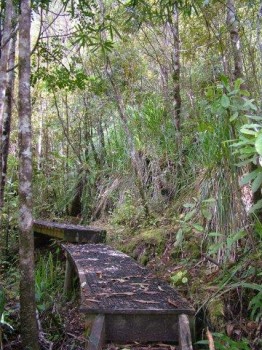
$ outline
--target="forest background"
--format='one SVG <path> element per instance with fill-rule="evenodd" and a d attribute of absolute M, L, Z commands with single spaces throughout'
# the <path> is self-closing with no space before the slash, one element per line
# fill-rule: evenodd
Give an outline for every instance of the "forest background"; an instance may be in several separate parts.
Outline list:
<path fill-rule="evenodd" d="M 75 1 L 41 1 L 31 3 L 31 79 L 33 174 L 33 213 L 35 218 L 95 225 L 108 229 L 109 243 L 131 255 L 167 279 L 191 301 L 197 311 L 197 339 L 199 348 L 204 348 L 206 335 L 214 337 L 216 349 L 260 349 L 261 343 L 262 290 L 261 277 L 262 199 L 261 195 L 262 173 L 261 165 L 262 145 L 261 85 L 262 81 L 262 3 L 255 0 L 200 1 L 144 0 L 121 1 L 105 0 Z M 1 273 L 0 314 L 2 318 L 0 340 L 10 344 L 12 337 L 9 333 L 14 321 L 14 304 L 6 301 L 17 298 L 19 197 L 18 116 L 17 36 L 21 9 L 16 1 L 2 1 L 0 9 L 1 49 L 0 80 L 0 143 Z M 50 264 L 54 273 L 60 273 L 62 268 L 52 255 L 36 260 L 36 302 L 50 340 L 59 349 L 65 333 L 46 314 L 54 307 L 49 296 L 59 292 L 59 283 L 44 276 L 43 264 Z M 5 331 L 4 323 L 9 325 L 9 331 Z"/>

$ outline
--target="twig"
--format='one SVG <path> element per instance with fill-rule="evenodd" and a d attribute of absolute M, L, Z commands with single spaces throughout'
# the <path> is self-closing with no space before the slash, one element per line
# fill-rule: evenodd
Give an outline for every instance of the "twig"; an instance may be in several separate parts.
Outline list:
<path fill-rule="evenodd" d="M 38 336 L 40 344 L 44 347 L 44 349 L 48 350 L 52 350 L 53 348 L 53 342 L 50 341 L 46 339 L 45 334 L 43 331 L 43 330 L 40 319 L 38 310 L 36 310 L 36 316 L 38 328 Z"/>
<path fill-rule="evenodd" d="M 208 339 L 209 345 L 209 350 L 215 350 L 214 340 L 212 334 L 209 330 L 207 326 L 206 334 Z"/>

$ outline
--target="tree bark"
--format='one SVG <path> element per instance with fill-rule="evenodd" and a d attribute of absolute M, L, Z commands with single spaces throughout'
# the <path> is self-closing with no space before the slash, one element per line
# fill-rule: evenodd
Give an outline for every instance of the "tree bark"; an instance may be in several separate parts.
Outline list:
<path fill-rule="evenodd" d="M 231 44 L 233 52 L 233 56 L 234 68 L 233 76 L 234 80 L 243 77 L 243 70 L 242 55 L 240 41 L 238 23 L 236 12 L 235 4 L 234 0 L 227 0 L 227 24 L 230 34 Z"/>
<path fill-rule="evenodd" d="M 12 114 L 13 96 L 14 86 L 15 74 L 14 70 L 10 70 L 8 74 L 8 80 L 6 89 L 5 108 L 3 124 L 2 147 L 2 174 L 0 190 L 0 199 L 1 197 L 3 202 L 5 186 L 6 184 L 7 165 L 9 150 L 11 123 Z M 8 65 L 9 68 L 14 66 L 15 58 L 15 51 L 16 41 L 15 37 L 11 39 L 11 48 L 9 60 Z"/>
<path fill-rule="evenodd" d="M 174 124 L 177 131 L 180 131 L 181 127 L 181 106 L 180 83 L 180 50 L 179 27 L 179 15 L 178 10 L 176 6 L 174 6 L 172 17 L 170 15 L 169 22 L 170 28 L 172 36 L 172 43 L 173 47 L 172 54 L 172 71 L 173 93 L 172 99 L 173 105 L 173 114 Z"/>
<path fill-rule="evenodd" d="M 0 72 L 0 210 L 2 209 L 4 202 L 2 186 L 3 168 L 3 126 L 5 103 L 5 98 L 8 79 L 8 75 L 7 71 L 9 55 L 10 51 L 10 43 L 12 27 L 13 9 L 13 4 L 12 0 L 7 0 L 6 3 L 5 15 L 3 31 L 2 39 L 1 43 L 1 49 Z"/>
<path fill-rule="evenodd" d="M 19 225 L 20 233 L 20 248 L 19 252 L 20 258 L 20 311 L 21 333 L 23 349 L 32 350 L 39 350 L 37 322 L 36 317 L 35 289 L 34 272 L 34 241 L 32 227 L 33 223 L 32 210 L 32 158 L 31 135 L 31 107 L 30 84 L 30 35 L 31 13 L 31 5 L 30 0 L 21 0 L 21 14 L 19 20 L 19 187 L 20 209 Z"/>

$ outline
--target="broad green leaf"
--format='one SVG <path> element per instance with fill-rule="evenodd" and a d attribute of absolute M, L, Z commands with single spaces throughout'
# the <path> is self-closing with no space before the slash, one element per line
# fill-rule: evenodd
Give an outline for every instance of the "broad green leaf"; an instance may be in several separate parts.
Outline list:
<path fill-rule="evenodd" d="M 218 237 L 222 236 L 222 234 L 218 232 L 212 232 L 208 233 L 208 236 L 213 237 Z"/>
<path fill-rule="evenodd" d="M 241 133 L 249 135 L 253 135 L 255 136 L 257 135 L 257 131 L 251 130 L 248 128 L 243 128 L 243 126 L 240 130 Z"/>
<path fill-rule="evenodd" d="M 262 155 L 262 134 L 259 134 L 255 142 L 255 148 L 258 154 L 261 155 Z"/>
<path fill-rule="evenodd" d="M 248 115 L 246 115 L 247 118 L 257 121 L 262 121 L 262 116 Z"/>
<path fill-rule="evenodd" d="M 242 78 L 239 78 L 235 80 L 234 84 L 234 88 L 238 90 L 238 88 L 239 90 L 241 86 L 244 82 L 244 80 Z"/>
<path fill-rule="evenodd" d="M 252 110 L 257 111 L 257 109 L 256 104 L 255 106 L 252 102 L 255 100 L 251 99 L 253 100 L 249 100 L 247 99 L 244 104 L 243 108 L 245 108 L 247 110 Z"/>
<path fill-rule="evenodd" d="M 254 123 L 249 123 L 251 124 L 247 124 L 243 125 L 241 129 L 243 128 L 246 129 L 244 128 L 253 129 L 261 129 L 262 126 L 260 124 Z"/>
<path fill-rule="evenodd" d="M 252 162 L 253 158 L 248 158 L 250 159 L 247 159 L 236 164 L 238 167 L 242 167 L 247 165 Z"/>
<path fill-rule="evenodd" d="M 203 226 L 202 226 L 198 224 L 193 224 L 192 227 L 193 225 L 193 229 L 194 227 L 197 231 L 201 232 L 205 231 L 204 230 Z"/>
<path fill-rule="evenodd" d="M 196 212 L 196 209 L 191 210 L 193 211 L 188 212 L 185 216 L 184 221 L 188 221 L 193 217 Z"/>
<path fill-rule="evenodd" d="M 260 172 L 257 176 L 252 183 L 252 184 L 251 188 L 253 193 L 254 193 L 261 187 L 262 181 L 262 172 Z"/>
<path fill-rule="evenodd" d="M 246 232 L 244 231 L 238 231 L 238 232 L 234 234 L 229 237 L 228 236 L 227 243 L 227 248 L 230 248 L 232 245 L 233 244 L 239 240 L 245 237 L 246 236 Z"/>
<path fill-rule="evenodd" d="M 261 170 L 257 169 L 253 171 L 252 172 L 245 175 L 244 175 L 240 181 L 240 185 L 242 186 L 248 184 L 250 181 L 255 179 L 260 171 Z"/>
<path fill-rule="evenodd" d="M 227 95 L 223 94 L 223 96 L 221 98 L 221 104 L 224 108 L 228 108 L 230 105 L 230 100 Z"/>
<path fill-rule="evenodd" d="M 253 147 L 246 147 L 241 150 L 241 154 L 246 155 L 254 155 L 255 151 L 255 148 Z"/>

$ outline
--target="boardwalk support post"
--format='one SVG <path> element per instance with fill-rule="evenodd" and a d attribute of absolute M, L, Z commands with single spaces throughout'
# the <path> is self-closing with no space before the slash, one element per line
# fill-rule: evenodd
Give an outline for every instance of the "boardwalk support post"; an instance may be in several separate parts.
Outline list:
<path fill-rule="evenodd" d="M 87 350 L 102 350 L 103 345 L 104 347 L 105 339 L 105 316 L 103 315 L 97 315 L 94 320 L 89 338 L 89 340 Z"/>
<path fill-rule="evenodd" d="M 191 337 L 189 320 L 188 316 L 186 314 L 183 314 L 179 315 L 179 346 L 180 350 L 193 350 L 192 342 Z"/>
<path fill-rule="evenodd" d="M 66 255 L 66 267 L 65 272 L 64 289 L 64 295 L 67 299 L 72 291 L 73 287 L 73 281 L 74 269 L 69 257 L 67 253 Z"/>

